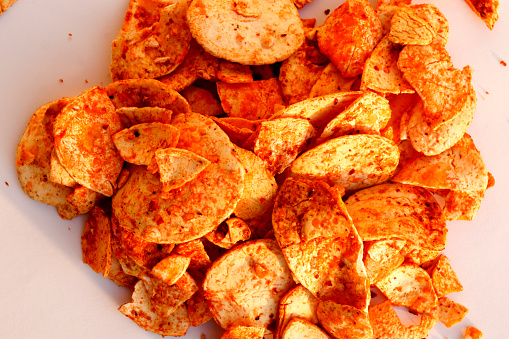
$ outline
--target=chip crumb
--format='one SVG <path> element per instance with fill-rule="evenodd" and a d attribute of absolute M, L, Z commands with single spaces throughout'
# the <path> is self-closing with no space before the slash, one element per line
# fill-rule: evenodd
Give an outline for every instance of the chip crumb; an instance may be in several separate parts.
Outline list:
<path fill-rule="evenodd" d="M 88 80 L 87 79 L 83 80 L 86 82 L 84 83 L 88 83 Z"/>
<path fill-rule="evenodd" d="M 8 186 L 9 186 L 9 184 L 6 180 L 5 182 L 5 185 Z"/>
<path fill-rule="evenodd" d="M 64 79 L 59 79 L 59 83 L 60 81 L 62 84 L 63 80 Z"/>
<path fill-rule="evenodd" d="M 330 13 L 330 9 L 326 9 L 324 12 L 325 15 L 329 15 Z"/>
<path fill-rule="evenodd" d="M 506 65 L 507 67 L 507 63 L 505 61 L 501 60 L 500 63 L 501 65 L 505 67 Z"/>

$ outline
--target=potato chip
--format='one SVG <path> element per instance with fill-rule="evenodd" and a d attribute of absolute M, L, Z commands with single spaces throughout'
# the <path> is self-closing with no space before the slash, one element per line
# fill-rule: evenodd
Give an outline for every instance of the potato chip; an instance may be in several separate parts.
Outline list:
<path fill-rule="evenodd" d="M 172 285 L 176 283 L 177 279 L 178 281 L 186 271 L 190 263 L 191 258 L 185 256 L 179 255 L 171 254 L 160 261 L 153 267 L 150 274 L 159 279 L 168 285 Z"/>
<path fill-rule="evenodd" d="M 112 251 L 111 260 L 111 264 L 109 272 L 107 277 L 114 282 L 119 286 L 128 288 L 133 290 L 138 279 L 137 277 L 129 275 L 124 272 L 120 263 L 116 256 L 114 255 L 114 251 Z"/>
<path fill-rule="evenodd" d="M 233 83 L 217 82 L 217 88 L 223 109 L 226 114 L 231 117 L 238 117 L 250 120 L 256 120 L 268 118 L 274 114 L 274 106 L 279 105 L 284 105 L 283 95 L 279 82 L 276 77 L 271 79 L 255 81 L 248 83 Z"/>
<path fill-rule="evenodd" d="M 158 166 L 155 154 L 158 149 L 164 149 L 177 146 L 179 136 L 179 132 L 174 126 L 157 122 L 146 123 L 138 124 L 126 129 L 121 130 L 112 136 L 112 139 L 123 160 L 138 165 L 147 165 L 149 171 L 154 173 L 158 170 Z"/>
<path fill-rule="evenodd" d="M 434 266 L 430 271 L 430 275 L 432 279 L 434 289 L 439 299 L 440 298 L 449 293 L 462 291 L 463 287 L 460 282 L 456 274 L 453 270 L 450 264 L 450 260 L 444 255 L 440 255 L 437 262 Z"/>
<path fill-rule="evenodd" d="M 80 184 L 90 189 L 98 192 L 106 196 L 112 196 L 116 185 L 116 181 L 123 166 L 123 162 L 110 137 L 120 131 L 122 127 L 114 107 L 105 90 L 96 86 L 84 92 L 63 108 L 56 118 L 54 127 L 55 151 L 62 165 L 73 179 Z"/>
<path fill-rule="evenodd" d="M 292 0 L 294 4 L 298 9 L 302 9 L 305 5 L 312 2 L 314 0 Z"/>
<path fill-rule="evenodd" d="M 296 318 L 308 321 L 313 324 L 318 324 L 318 319 L 316 314 L 316 310 L 319 300 L 302 285 L 298 285 L 286 293 L 280 300 L 279 305 L 277 328 L 276 337 L 281 338 L 286 327 L 290 320 Z"/>
<path fill-rule="evenodd" d="M 469 6 L 484 22 L 489 29 L 492 30 L 495 24 L 499 17 L 499 0 L 464 0 Z"/>
<path fill-rule="evenodd" d="M 390 32 L 391 24 L 391 19 L 394 14 L 400 7 L 396 4 L 391 3 L 391 1 L 377 1 L 377 7 L 375 8 L 375 12 L 379 19 L 381 23 L 382 27 L 382 34 L 384 38 Z"/>
<path fill-rule="evenodd" d="M 253 81 L 253 75 L 251 69 L 248 65 L 243 65 L 223 60 L 219 64 L 219 68 L 216 74 L 218 80 L 228 83 L 248 83 Z"/>
<path fill-rule="evenodd" d="M 132 296 L 132 301 L 123 305 L 119 309 L 119 311 L 131 319 L 141 327 L 148 331 L 165 336 L 184 336 L 186 333 L 190 325 L 186 306 L 183 303 L 177 310 L 167 317 L 161 317 L 156 313 L 153 305 L 151 304 L 147 289 L 144 282 L 141 280 L 135 285 L 135 289 Z"/>
<path fill-rule="evenodd" d="M 383 97 L 372 92 L 365 92 L 344 110 L 328 123 L 320 136 L 315 143 L 319 144 L 329 139 L 349 134 L 380 134 L 380 130 L 386 125 L 390 118 L 391 112 L 388 100 Z"/>
<path fill-rule="evenodd" d="M 441 250 L 445 249 L 447 230 L 445 221 L 442 215 L 441 207 L 431 193 L 421 187 L 391 183 L 387 183 L 371 187 L 357 192 L 350 196 L 345 202 L 346 207 L 361 237 L 365 241 L 396 238 L 410 242 L 420 247 L 436 250 Z"/>
<path fill-rule="evenodd" d="M 125 30 L 126 23 L 112 44 L 112 57 L 110 69 L 114 81 L 126 79 L 156 78 L 172 72 L 182 63 L 190 47 L 191 33 L 187 27 L 185 16 L 191 0 L 187 0 L 168 5 L 159 9 L 159 18 L 152 26 L 141 29 Z M 128 11 L 126 21 L 131 18 Z"/>
<path fill-rule="evenodd" d="M 181 93 L 184 98 L 188 101 L 191 107 L 191 111 L 196 113 L 200 113 L 209 116 L 218 116 L 224 113 L 221 106 L 219 100 L 215 98 L 211 92 L 203 88 L 198 87 L 194 86 L 187 86 Z"/>
<path fill-rule="evenodd" d="M 138 124 L 147 123 L 157 122 L 165 124 L 170 124 L 173 111 L 158 107 L 122 107 L 116 110 L 117 115 L 119 116 L 123 126 L 126 128 L 128 128 Z"/>
<path fill-rule="evenodd" d="M 102 201 L 105 197 L 101 194 L 83 186 L 78 185 L 73 192 L 69 194 L 66 198 L 72 208 L 72 211 L 77 215 L 85 214 L 92 210 L 92 208 Z"/>
<path fill-rule="evenodd" d="M 389 276 L 378 282 L 376 286 L 390 301 L 393 306 L 405 306 L 418 313 L 422 313 L 433 309 L 437 304 L 437 296 L 435 293 L 431 279 L 427 272 L 423 269 L 417 266 L 407 264 L 403 264 L 391 272 Z"/>
<path fill-rule="evenodd" d="M 443 323 L 447 327 L 449 328 L 462 321 L 468 312 L 468 309 L 462 305 L 451 300 L 446 297 L 442 297 L 438 299 L 438 317 L 439 321 Z"/>
<path fill-rule="evenodd" d="M 192 295 L 190 299 L 188 299 L 186 303 L 189 317 L 189 321 L 192 326 L 196 327 L 207 322 L 212 319 L 212 315 L 209 310 L 208 303 L 204 296 L 204 292 L 202 287 L 200 285 L 200 289 Z"/>
<path fill-rule="evenodd" d="M 388 95 L 387 97 L 391 110 L 391 116 L 386 126 L 381 131 L 381 135 L 393 141 L 400 149 L 400 165 L 406 155 L 405 149 L 410 149 L 414 152 L 416 152 L 412 147 L 406 148 L 407 144 L 403 142 L 405 138 L 402 137 L 401 128 L 403 118 L 408 117 L 408 113 L 420 99 L 416 93 L 410 94 Z M 404 130 L 406 127 L 406 122 L 403 128 Z"/>
<path fill-rule="evenodd" d="M 238 146 L 242 146 L 253 134 L 256 128 L 255 122 L 241 118 L 230 117 L 226 117 L 218 118 L 213 117 L 214 122 L 227 134 L 232 143 Z M 238 123 L 242 121 L 246 122 L 246 124 L 242 123 Z"/>
<path fill-rule="evenodd" d="M 288 323 L 283 332 L 281 339 L 327 339 L 330 337 L 324 331 L 317 326 L 310 322 L 304 319 L 298 318 L 292 318 Z"/>
<path fill-rule="evenodd" d="M 222 334 L 221 339 L 243 339 L 247 338 L 252 339 L 260 339 L 264 338 L 265 328 L 261 327 L 245 326 L 238 325 L 232 327 L 228 329 Z"/>
<path fill-rule="evenodd" d="M 285 0 L 276 2 L 265 0 L 261 1 L 243 0 L 199 0 L 192 3 L 187 13 L 187 21 L 193 36 L 203 48 L 216 57 L 243 64 L 251 65 L 270 64 L 286 59 L 301 45 L 304 39 L 303 26 L 296 8 L 290 0 Z"/>
<path fill-rule="evenodd" d="M 50 160 L 50 164 L 49 181 L 62 185 L 73 188 L 77 186 L 78 184 L 69 174 L 61 164 L 55 152 L 53 147 L 51 154 Z"/>
<path fill-rule="evenodd" d="M 309 93 L 309 97 L 314 97 L 326 95 L 338 92 L 340 91 L 345 92 L 350 91 L 354 83 L 358 78 L 358 76 L 347 78 L 344 77 L 336 66 L 331 62 L 323 69 L 323 70 L 320 76 L 314 84 Z"/>
<path fill-rule="evenodd" d="M 173 254 L 176 254 L 188 257 L 191 259 L 187 272 L 188 271 L 195 280 L 201 283 L 205 275 L 206 270 L 209 268 L 212 263 L 211 259 L 206 251 L 202 242 L 200 239 L 194 240 L 176 245 Z"/>
<path fill-rule="evenodd" d="M 381 240 L 364 242 L 364 256 L 363 260 L 371 286 L 375 284 L 379 281 L 388 276 L 394 269 L 398 267 L 404 262 L 405 258 L 400 252 L 405 244 L 405 241 L 394 239 L 389 240 Z"/>
<path fill-rule="evenodd" d="M 435 39 L 436 33 L 430 23 L 419 16 L 411 6 L 401 6 L 394 14 L 391 19 L 391 24 L 390 31 L 387 37 L 390 41 L 396 44 L 411 45 L 428 45 Z"/>
<path fill-rule="evenodd" d="M 285 117 L 261 122 L 255 139 L 253 151 L 265 164 L 270 173 L 277 174 L 282 173 L 297 157 L 307 146 L 311 138 L 315 135 L 316 131 L 310 122 L 305 119 L 289 117 Z"/>
<path fill-rule="evenodd" d="M 236 325 L 260 327 L 266 328 L 277 319 L 277 310 L 280 298 L 294 285 L 291 273 L 275 240 L 265 239 L 260 239 L 247 242 L 234 248 L 214 262 L 207 272 L 203 285 L 205 296 L 209 303 L 210 309 L 216 322 L 222 327 L 226 329 Z M 231 277 L 231 272 L 235 272 L 235 276 Z"/>
<path fill-rule="evenodd" d="M 245 223 L 242 219 L 235 217 L 227 219 L 223 224 L 219 225 L 217 229 L 205 235 L 205 238 L 214 244 L 222 248 L 229 249 L 236 245 L 238 243 L 244 241 L 249 240 L 251 236 L 251 231 L 248 224 Z"/>
<path fill-rule="evenodd" d="M 405 246 L 401 249 L 401 253 L 405 258 L 406 262 L 415 264 L 420 266 L 421 265 L 428 264 L 434 260 L 440 255 L 441 251 L 439 250 L 433 250 L 428 248 L 424 248 L 410 242 L 406 242 Z"/>
<path fill-rule="evenodd" d="M 320 323 L 328 333 L 329 333 L 335 338 L 364 338 L 368 339 L 373 337 L 373 331 L 370 324 L 368 314 L 367 312 L 348 305 L 342 305 L 329 301 L 323 301 L 323 300 L 318 303 L 317 310 L 317 316 Z"/>
<path fill-rule="evenodd" d="M 290 177 L 314 180 L 322 180 L 331 185 L 341 185 L 348 191 L 370 186 L 385 182 L 395 173 L 399 158 L 399 150 L 390 140 L 376 135 L 369 135 L 360 134 L 356 135 L 348 135 L 328 140 L 318 146 L 307 151 L 301 155 L 292 163 L 289 173 Z"/>
<path fill-rule="evenodd" d="M 447 43 L 449 35 L 449 24 L 446 18 L 436 6 L 432 4 L 416 4 L 411 6 L 410 6 L 415 14 L 430 24 L 432 28 L 435 33 L 435 40 L 431 43 L 436 43 L 441 44 L 445 46 Z"/>
<path fill-rule="evenodd" d="M 124 107 L 155 107 L 170 109 L 174 114 L 191 112 L 191 108 L 185 99 L 177 92 L 167 85 L 159 81 L 152 79 L 134 79 L 132 80 L 123 80 L 114 82 L 106 86 L 105 89 L 109 97 L 117 109 Z"/>
<path fill-rule="evenodd" d="M 371 52 L 382 38 L 382 26 L 379 19 L 368 1 L 364 0 L 348 0 L 332 12 L 327 18 L 323 26 L 319 29 L 317 34 L 318 44 L 321 52 L 331 60 L 346 78 L 352 77 L 361 74 L 365 63 Z"/>
<path fill-rule="evenodd" d="M 181 187 L 198 176 L 211 162 L 205 158 L 200 156 L 193 152 L 188 150 L 171 147 L 167 148 L 161 148 L 155 151 L 155 159 L 160 175 L 160 179 L 163 185 L 162 191 L 165 192 Z"/>
<path fill-rule="evenodd" d="M 469 326 L 465 328 L 465 330 L 462 339 L 478 339 L 482 338 L 483 335 L 481 331 L 476 328 L 472 326 Z"/>
<path fill-rule="evenodd" d="M 0 2 L 0 14 L 2 14 L 4 12 L 14 4 L 17 0 L 3 0 L 1 1 Z"/>
<path fill-rule="evenodd" d="M 179 129 L 180 136 L 177 148 L 187 149 L 212 162 L 198 176 L 177 190 L 170 190 L 167 194 L 161 195 L 163 185 L 157 176 L 151 174 L 143 167 L 134 166 L 129 179 L 113 198 L 113 212 L 125 228 L 147 241 L 162 243 L 180 243 L 196 239 L 210 232 L 232 213 L 243 192 L 244 169 L 233 152 L 233 146 L 227 137 L 211 119 L 199 114 L 193 113 L 177 115 L 173 120 L 173 125 Z"/>
<path fill-rule="evenodd" d="M 428 314 L 423 314 L 419 325 L 404 326 L 393 308 L 389 300 L 387 300 L 379 304 L 369 307 L 369 317 L 370 323 L 373 329 L 374 337 L 378 339 L 392 339 L 396 338 L 403 339 L 421 339 L 426 337 L 430 331 L 436 324 L 436 320 Z"/>
<path fill-rule="evenodd" d="M 111 226 L 109 218 L 100 207 L 94 207 L 91 212 L 86 222 L 81 239 L 83 262 L 87 264 L 97 273 L 101 273 L 104 277 L 108 277 L 111 264 L 111 255 L 112 251 L 110 242 L 111 236 Z"/>

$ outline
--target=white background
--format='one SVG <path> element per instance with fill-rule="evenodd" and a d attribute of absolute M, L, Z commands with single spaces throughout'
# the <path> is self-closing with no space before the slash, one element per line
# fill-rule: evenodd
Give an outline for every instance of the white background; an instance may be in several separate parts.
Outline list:
<path fill-rule="evenodd" d="M 129 292 L 96 274 L 81 261 L 80 238 L 84 221 L 83 217 L 70 221 L 61 221 L 54 208 L 31 200 L 22 193 L 18 183 L 14 164 L 16 146 L 33 112 L 47 102 L 66 96 L 76 95 L 94 85 L 104 86 L 112 80 L 109 75 L 110 45 L 120 28 L 129 0 L 20 0 L 0 17 L 0 277 L 0 338 L 161 338 L 139 328 L 116 309 L 131 298 Z M 450 298 L 468 307 L 470 311 L 463 322 L 450 329 L 438 324 L 428 338 L 460 338 L 463 326 L 475 325 L 485 333 L 484 338 L 506 338 L 509 315 L 509 294 L 507 281 L 509 277 L 509 228 L 506 213 L 509 209 L 509 104 L 509 68 L 501 65 L 501 61 L 509 62 L 509 3 L 500 0 L 500 18 L 491 32 L 462 0 L 429 1 L 438 6 L 448 19 L 450 26 L 450 38 L 447 48 L 457 69 L 470 64 L 474 70 L 473 84 L 478 98 L 477 111 L 469 131 L 496 181 L 495 187 L 488 190 L 481 208 L 473 222 L 449 222 L 448 244 L 445 251 L 464 287 L 464 292 L 450 294 Z M 316 0 L 302 12 L 303 17 L 318 17 L 318 25 L 324 21 L 324 9 L 333 9 L 344 1 Z M 220 332 L 212 321 L 204 326 L 190 329 L 186 338 L 198 338 L 205 332 L 207 339 L 219 338 Z"/>

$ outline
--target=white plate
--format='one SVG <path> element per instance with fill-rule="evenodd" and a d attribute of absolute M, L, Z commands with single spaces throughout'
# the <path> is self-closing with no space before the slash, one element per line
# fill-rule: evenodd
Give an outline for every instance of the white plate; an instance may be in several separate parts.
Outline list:
<path fill-rule="evenodd" d="M 18 184 L 14 163 L 16 146 L 32 113 L 43 104 L 61 97 L 75 95 L 94 85 L 106 85 L 111 81 L 109 74 L 110 44 L 119 30 L 129 0 L 88 0 L 84 1 L 54 0 L 20 0 L 0 17 L 0 216 L 2 223 L 0 230 L 0 338 L 161 338 L 140 328 L 116 310 L 121 304 L 130 300 L 128 292 L 96 274 L 81 262 L 80 238 L 84 219 L 79 218 L 70 222 L 61 220 L 53 208 L 31 200 L 23 194 Z M 509 108 L 509 68 L 502 65 L 500 61 L 509 61 L 509 3 L 500 0 L 500 19 L 490 32 L 462 0 L 436 0 L 431 2 L 438 6 L 450 22 L 450 39 L 447 47 L 457 69 L 470 64 L 475 71 L 473 81 L 478 100 L 476 115 L 469 130 L 489 169 L 496 178 L 496 185 L 488 191 L 481 208 L 474 221 L 449 223 L 448 245 L 445 251 L 464 286 L 464 291 L 449 295 L 452 299 L 468 307 L 470 311 L 465 320 L 450 330 L 439 323 L 429 337 L 459 339 L 463 326 L 474 325 L 483 331 L 486 338 L 507 338 L 506 322 L 509 317 L 509 295 L 506 290 L 509 273 L 509 227 L 505 213 L 509 207 Z M 344 1 L 316 0 L 302 12 L 305 17 L 317 16 L 319 23 L 323 22 L 326 9 L 333 9 Z M 199 338 L 204 332 L 207 339 L 220 338 L 218 326 L 210 322 L 204 326 L 190 329 L 186 338 Z"/>

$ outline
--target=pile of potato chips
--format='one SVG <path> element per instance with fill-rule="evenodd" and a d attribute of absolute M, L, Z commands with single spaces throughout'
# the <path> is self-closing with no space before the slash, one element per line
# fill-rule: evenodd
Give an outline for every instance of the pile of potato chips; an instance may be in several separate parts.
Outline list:
<path fill-rule="evenodd" d="M 120 311 L 146 330 L 165 336 L 184 336 L 189 328 L 214 319 L 225 331 L 222 338 L 424 338 L 438 321 L 450 327 L 461 321 L 469 309 L 447 298 L 448 293 L 462 291 L 462 286 L 445 254 L 448 220 L 472 220 L 480 206 L 486 190 L 495 183 L 467 131 L 477 105 L 472 83 L 472 70 L 455 68 L 447 51 L 449 23 L 437 7 L 427 4 L 412 5 L 409 0 L 380 0 L 375 9 L 365 0 L 348 0 L 332 11 L 322 26 L 315 27 L 315 19 L 301 19 L 297 10 L 311 1 L 285 0 L 131 0 L 122 28 L 112 45 L 111 75 L 114 81 L 104 87 L 95 86 L 75 97 L 63 98 L 42 106 L 33 115 L 17 149 L 16 164 L 22 189 L 33 199 L 55 206 L 64 220 L 88 213 L 82 237 L 83 260 L 96 272 L 133 291 L 132 301 L 119 307 Z M 393 307 L 399 305 L 420 316 L 420 325 L 403 325 Z M 386 300 L 377 304 L 371 303 L 372 289 L 380 291 Z M 481 338 L 481 332 L 469 327 L 464 338 Z"/>

